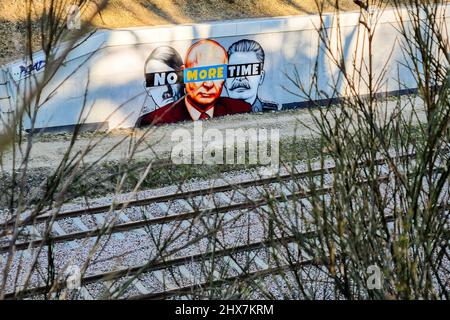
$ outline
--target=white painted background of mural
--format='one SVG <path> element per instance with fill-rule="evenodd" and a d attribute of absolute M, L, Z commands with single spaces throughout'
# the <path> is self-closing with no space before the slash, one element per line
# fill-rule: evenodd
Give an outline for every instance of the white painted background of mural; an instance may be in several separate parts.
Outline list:
<path fill-rule="evenodd" d="M 312 69 L 318 54 L 318 36 L 314 27 L 319 25 L 319 18 L 315 16 L 294 16 L 266 19 L 257 19 L 162 27 L 118 29 L 99 32 L 69 54 L 65 64 L 58 72 L 55 78 L 46 91 L 49 92 L 83 63 L 91 53 L 95 53 L 74 75 L 59 88 L 55 96 L 40 109 L 36 125 L 36 128 L 72 125 L 78 121 L 81 110 L 85 86 L 89 77 L 87 107 L 93 106 L 85 120 L 88 123 L 109 121 L 109 128 L 134 126 L 143 106 L 154 107 L 144 88 L 144 62 L 154 48 L 165 45 L 175 48 L 183 59 L 189 46 L 199 39 L 208 38 L 216 40 L 227 49 L 235 41 L 246 38 L 256 40 L 264 49 L 266 58 L 264 68 L 266 74 L 264 82 L 258 92 L 262 99 L 283 104 L 298 102 L 302 100 L 283 89 L 283 85 L 292 90 L 296 90 L 285 78 L 285 72 L 290 73 L 295 66 L 299 71 L 301 79 L 306 83 L 310 81 Z M 375 40 L 376 48 L 373 58 L 377 73 L 386 60 L 395 43 L 398 34 L 395 29 L 397 22 L 395 10 L 386 10 L 378 24 Z M 398 44 L 392 54 L 389 72 L 386 77 L 385 91 L 399 90 L 397 75 L 399 67 L 401 79 L 408 87 L 414 87 L 414 80 L 401 64 L 403 57 Z M 349 62 L 356 51 L 356 30 L 360 13 L 346 13 L 341 15 L 341 24 L 346 45 L 346 58 Z M 329 92 L 330 78 L 335 71 L 330 66 L 330 62 L 322 53 L 319 65 L 319 82 L 322 91 Z M 17 82 L 21 85 L 25 82 L 17 72 L 24 61 L 18 61 L 5 67 Z M 329 14 L 326 19 L 327 27 L 332 27 L 333 15 Z M 450 17 L 450 4 L 445 7 L 446 17 Z M 40 60 L 42 53 L 37 52 L 34 61 Z M 7 110 L 2 99 L 0 107 L 2 111 Z M 13 98 L 17 98 L 14 90 L 10 90 Z M 25 120 L 25 128 L 29 128 L 29 121 Z M 225 88 L 222 95 L 226 95 Z"/>

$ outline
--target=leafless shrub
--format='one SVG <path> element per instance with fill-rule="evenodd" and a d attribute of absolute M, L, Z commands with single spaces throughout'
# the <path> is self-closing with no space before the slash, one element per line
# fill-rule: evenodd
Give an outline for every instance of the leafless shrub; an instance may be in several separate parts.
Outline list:
<path fill-rule="evenodd" d="M 91 108 L 86 102 L 88 94 L 89 78 L 86 85 L 84 104 L 78 120 L 60 162 L 56 163 L 46 179 L 41 184 L 36 197 L 30 197 L 30 175 L 31 152 L 41 134 L 35 127 L 38 112 L 45 103 L 52 99 L 56 91 L 87 62 L 95 52 L 83 59 L 79 66 L 53 89 L 49 90 L 49 85 L 71 51 L 85 41 L 95 32 L 90 23 L 106 5 L 107 1 L 55 1 L 45 2 L 29 0 L 25 5 L 27 29 L 23 57 L 27 63 L 33 64 L 36 37 L 41 40 L 41 49 L 45 56 L 45 70 L 39 74 L 32 74 L 15 87 L 18 98 L 13 114 L 2 126 L 0 141 L 0 164 L 5 188 L 2 195 L 2 203 L 7 205 L 1 209 L 1 221 L 0 236 L 3 244 L 10 248 L 1 257 L 1 277 L 0 296 L 16 291 L 21 298 L 20 292 L 44 282 L 47 289 L 43 296 L 48 299 L 68 297 L 65 285 L 64 272 L 72 263 L 78 266 L 83 275 L 98 259 L 112 235 L 111 229 L 118 219 L 120 213 L 115 210 L 115 203 L 111 204 L 110 213 L 104 221 L 99 224 L 99 232 L 92 243 L 87 239 L 81 242 L 89 248 L 86 257 L 81 260 L 74 257 L 68 260 L 61 260 L 57 245 L 53 243 L 57 217 L 67 202 L 76 197 L 89 197 L 85 190 L 72 190 L 74 184 L 85 179 L 94 172 L 104 158 L 123 144 L 128 144 L 127 154 L 117 171 L 101 178 L 107 181 L 113 179 L 117 181 L 113 194 L 122 194 L 123 186 L 128 177 L 136 173 L 127 163 L 133 159 L 140 145 L 146 144 L 149 149 L 153 146 L 145 140 L 152 128 L 138 135 L 132 130 L 129 135 L 121 139 L 96 159 L 89 162 L 85 158 L 109 135 L 98 130 L 94 132 L 85 147 L 80 150 L 77 145 L 85 119 Z M 84 16 L 79 29 L 68 29 L 67 20 L 70 13 L 66 8 L 77 4 Z M 18 243 L 32 239 L 36 237 L 43 240 L 39 246 L 30 252 L 16 249 Z M 132 190 L 138 190 L 153 164 L 150 160 L 142 170 Z M 30 119 L 30 128 L 27 133 L 23 130 L 22 123 L 25 118 Z M 12 168 L 5 167 L 4 158 L 12 154 Z M 48 216 L 44 223 L 34 221 L 43 216 Z M 160 241 L 169 243 L 174 240 L 170 238 Z M 30 230 L 35 230 L 35 235 L 29 234 Z M 89 198 L 85 200 L 89 206 Z"/>
<path fill-rule="evenodd" d="M 331 93 L 326 94 L 319 85 L 320 70 L 317 64 L 314 72 L 312 85 L 308 87 L 291 77 L 301 93 L 313 103 L 319 99 L 331 101 L 327 107 L 317 106 L 319 113 L 312 113 L 327 153 L 323 158 L 331 158 L 336 166 L 334 176 L 332 193 L 325 197 L 318 195 L 311 197 L 312 212 L 294 211 L 294 218 L 308 221 L 308 230 L 315 232 L 315 237 L 305 237 L 305 225 L 301 228 L 285 221 L 278 215 L 273 215 L 278 227 L 296 237 L 301 259 L 307 256 L 313 258 L 317 263 L 315 280 L 326 280 L 332 284 L 329 288 L 330 297 L 336 299 L 448 299 L 449 286 L 448 235 L 449 169 L 448 154 L 450 109 L 448 88 L 449 48 L 443 1 L 409 1 L 405 7 L 404 2 L 394 1 L 398 22 L 398 41 L 403 53 L 402 64 L 415 80 L 418 90 L 417 95 L 410 98 L 382 97 L 378 93 L 383 92 L 387 72 L 392 63 L 390 54 L 386 52 L 385 61 L 373 60 L 378 23 L 383 11 L 361 8 L 357 30 L 358 40 L 357 51 L 349 56 L 344 50 L 346 43 L 342 36 L 343 28 L 340 24 L 339 1 L 336 1 L 336 13 L 333 28 L 328 28 L 319 2 L 321 22 L 317 30 L 320 39 L 319 51 L 331 60 L 335 78 L 329 80 Z M 296 289 L 306 297 L 314 297 L 308 286 L 304 268 L 295 268 L 292 263 L 292 273 L 297 275 Z M 373 286 L 375 268 L 380 271 L 380 285 Z M 421 103 L 425 111 L 425 117 L 419 116 Z M 377 165 L 377 159 L 385 159 L 385 166 Z M 311 181 L 310 189 L 318 188 L 317 182 Z M 383 7 L 383 1 L 375 1 L 374 6 Z M 399 83 L 399 88 L 403 90 L 403 83 Z"/>
<path fill-rule="evenodd" d="M 357 52 L 348 58 L 341 32 L 339 2 L 335 2 L 336 12 L 333 28 L 327 27 L 321 1 L 316 1 L 320 17 L 318 57 L 310 86 L 305 85 L 294 75 L 287 75 L 298 88 L 298 92 L 312 102 L 329 101 L 327 106 L 318 105 L 312 114 L 323 152 L 320 157 L 307 163 L 310 170 L 322 170 L 320 175 L 297 177 L 295 158 L 280 165 L 291 177 L 249 190 L 236 185 L 231 191 L 246 208 L 228 212 L 225 205 L 211 195 L 184 198 L 191 209 L 187 214 L 188 218 L 160 224 L 153 223 L 145 205 L 138 209 L 145 226 L 138 233 L 147 243 L 115 252 L 107 244 L 120 242 L 116 227 L 121 217 L 130 207 L 131 200 L 116 201 L 129 180 L 133 180 L 132 195 L 140 189 L 156 164 L 153 160 L 138 168 L 129 167 L 140 146 L 153 147 L 148 137 L 155 128 L 150 127 L 144 133 L 133 130 L 94 162 L 85 163 L 85 159 L 107 135 L 97 132 L 82 151 L 74 151 L 83 123 L 82 113 L 63 158 L 51 172 L 38 197 L 32 203 L 27 196 L 30 156 L 37 133 L 32 129 L 39 107 L 53 95 L 42 93 L 72 48 L 90 32 L 88 18 L 80 31 L 68 36 L 64 24 L 66 11 L 62 9 L 71 2 L 51 2 L 40 12 L 40 37 L 47 67 L 42 75 L 29 77 L 21 92 L 22 96 L 10 123 L 6 123 L 0 139 L 0 168 L 8 148 L 15 158 L 11 170 L 7 206 L 1 212 L 0 240 L 9 246 L 0 263 L 2 272 L 0 298 L 16 291 L 16 298 L 29 297 L 24 293 L 38 283 L 46 289 L 35 297 L 49 299 L 87 298 L 90 290 L 95 291 L 94 298 L 120 298 L 133 296 L 132 284 L 143 279 L 152 271 L 161 271 L 162 283 L 158 297 L 219 298 L 320 299 L 381 299 L 448 298 L 449 251 L 448 246 L 448 180 L 450 168 L 448 154 L 450 109 L 448 95 L 448 37 L 439 2 L 411 1 L 408 7 L 403 7 L 405 1 L 394 1 L 399 19 L 399 41 L 403 50 L 405 68 L 414 76 L 418 89 L 418 97 L 381 97 L 391 57 L 388 53 L 381 68 L 373 58 L 378 21 L 383 11 L 362 6 L 357 31 Z M 111 207 L 93 235 L 79 240 L 78 248 L 86 248 L 83 256 L 68 249 L 69 260 L 62 254 L 53 232 L 64 204 L 76 196 L 85 197 L 87 207 L 91 200 L 88 192 L 70 193 L 70 187 L 96 170 L 104 157 L 121 144 L 128 144 L 128 153 L 115 172 L 102 178 L 116 181 Z M 73 264 L 78 265 L 83 276 L 92 276 L 97 269 L 108 268 L 105 277 L 82 285 L 88 292 L 69 291 L 64 272 Z M 326 94 L 320 84 L 319 55 L 326 55 L 333 65 L 335 76 L 328 80 L 331 89 Z M 20 243 L 33 237 L 26 233 L 34 227 L 44 241 L 27 256 L 24 250 L 15 250 Z M 28 28 L 26 57 L 33 62 L 32 50 L 34 1 L 27 0 Z M 187 279 L 171 266 L 191 262 L 195 267 L 194 279 Z M 31 119 L 31 132 L 25 136 L 20 125 L 25 115 Z M 189 174 L 173 177 L 179 192 Z M 92 19 L 106 4 L 102 2 L 88 11 Z M 63 52 L 54 51 L 64 38 L 69 44 Z M 169 207 L 166 212 L 156 212 L 160 218 L 172 215 Z M 129 259 L 140 260 L 140 265 L 131 269 Z M 49 215 L 43 226 L 35 221 L 44 215 Z M 373 283 L 373 270 L 380 270 L 380 278 Z M 382 9 L 386 3 L 380 0 L 370 4 Z M 426 116 L 420 117 L 419 103 L 423 104 Z M 128 233 L 123 241 L 135 241 Z M 90 1 L 80 1 L 79 6 L 89 5 Z M 90 112 L 86 104 L 83 111 Z M 328 171 L 330 161 L 334 167 Z"/>

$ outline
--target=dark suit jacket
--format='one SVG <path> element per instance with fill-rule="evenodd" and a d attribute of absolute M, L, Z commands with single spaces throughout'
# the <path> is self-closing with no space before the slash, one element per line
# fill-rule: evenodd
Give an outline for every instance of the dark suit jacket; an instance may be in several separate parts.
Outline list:
<path fill-rule="evenodd" d="M 184 97 L 176 102 L 162 107 L 139 117 L 136 124 L 137 126 L 141 126 L 153 124 L 154 125 L 172 123 L 189 120 L 193 120 L 192 119 L 187 109 Z M 231 114 L 246 113 L 253 111 L 251 105 L 242 100 L 234 99 L 226 97 L 219 97 L 215 104 L 213 117 L 217 117 Z"/>

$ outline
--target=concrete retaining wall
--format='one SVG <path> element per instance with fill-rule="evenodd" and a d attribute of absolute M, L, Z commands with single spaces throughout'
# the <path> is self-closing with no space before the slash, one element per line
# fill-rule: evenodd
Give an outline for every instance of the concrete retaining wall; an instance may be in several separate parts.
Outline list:
<path fill-rule="evenodd" d="M 60 127 L 67 128 L 77 123 L 83 108 L 85 89 L 88 93 L 82 119 L 93 126 L 106 125 L 110 128 L 134 126 L 139 116 L 159 108 L 157 95 L 179 97 L 185 94 L 183 84 L 156 89 L 147 87 L 145 73 L 150 73 L 147 59 L 155 49 L 168 46 L 175 50 L 185 63 L 188 50 L 200 39 L 213 39 L 227 51 L 235 43 L 243 39 L 255 41 L 264 51 L 263 74 L 254 75 L 257 79 L 254 90 L 256 97 L 246 99 L 255 109 L 256 99 L 266 109 L 286 109 L 304 106 L 305 98 L 298 96 L 299 91 L 289 78 L 297 78 L 306 86 L 310 85 L 314 67 L 317 61 L 319 89 L 332 97 L 332 79 L 338 74 L 325 53 L 318 47 L 319 39 L 316 29 L 319 24 L 319 16 L 293 16 L 265 19 L 256 19 L 161 27 L 106 30 L 98 32 L 70 53 L 64 64 L 46 90 L 46 95 L 58 88 L 52 98 L 40 108 L 35 128 Z M 378 22 L 376 35 L 374 39 L 375 49 L 372 57 L 376 75 L 389 59 L 388 71 L 383 79 L 382 92 L 388 92 L 415 88 L 416 84 L 405 64 L 404 56 L 398 41 L 398 24 L 395 10 L 385 10 Z M 363 35 L 358 27 L 359 13 L 352 12 L 340 15 L 345 56 L 346 61 L 350 65 L 356 52 L 361 51 Z M 31 74 L 39 76 L 45 68 L 43 55 L 37 51 L 32 65 L 19 60 L 5 67 L 20 89 Z M 232 82 L 225 82 L 220 96 L 231 96 Z M 333 32 L 335 17 L 331 13 L 325 17 L 326 26 Z M 450 5 L 442 9 L 446 18 L 450 16 Z M 19 98 L 16 90 L 10 89 L 14 102 Z M 29 128 L 30 120 L 25 118 L 25 128 Z M 0 102 L 1 112 L 5 111 L 4 103 Z M 247 63 L 244 57 L 236 62 Z M 160 71 L 170 71 L 162 65 Z M 360 94 L 366 93 L 362 86 Z M 233 58 L 229 54 L 230 64 Z"/>

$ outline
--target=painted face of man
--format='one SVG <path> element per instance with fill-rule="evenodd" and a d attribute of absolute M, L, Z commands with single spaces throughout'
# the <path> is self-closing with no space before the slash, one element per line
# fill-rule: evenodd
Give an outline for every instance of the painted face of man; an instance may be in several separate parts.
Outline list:
<path fill-rule="evenodd" d="M 233 78 L 228 78 L 225 85 L 227 90 L 228 96 L 235 99 L 239 99 L 244 100 L 248 103 L 252 105 L 257 98 L 258 88 L 262 83 L 264 79 L 264 70 L 258 75 L 237 77 Z M 248 52 L 235 52 L 230 54 L 229 61 L 229 65 L 233 65 L 255 63 L 259 63 L 256 53 L 252 51 Z"/>
<path fill-rule="evenodd" d="M 210 40 L 201 40 L 193 45 L 188 52 L 186 57 L 185 68 L 192 68 L 204 66 L 209 66 L 225 64 L 227 63 L 227 54 L 225 49 L 221 45 L 214 41 Z M 210 81 L 192 82 L 186 83 L 186 92 L 190 99 L 200 107 L 207 107 L 213 105 L 216 100 L 220 97 L 224 84 L 224 80 L 208 80 Z"/>
<path fill-rule="evenodd" d="M 178 100 L 181 96 L 183 92 L 182 85 L 177 83 L 172 85 L 155 86 L 147 89 L 149 93 L 158 107 L 161 107 L 174 102 Z M 150 60 L 147 65 L 146 72 L 149 73 L 165 71 L 168 72 L 175 70 L 162 62 L 157 60 Z"/>

